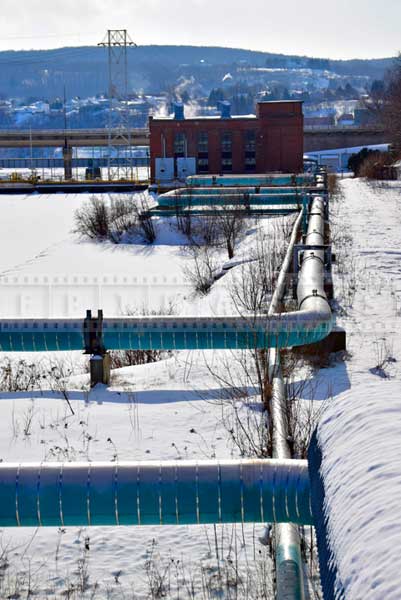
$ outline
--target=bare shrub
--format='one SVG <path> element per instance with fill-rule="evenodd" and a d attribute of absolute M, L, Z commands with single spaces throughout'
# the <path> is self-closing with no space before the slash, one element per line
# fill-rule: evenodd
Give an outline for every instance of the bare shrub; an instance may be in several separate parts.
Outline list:
<path fill-rule="evenodd" d="M 193 245 L 198 246 L 204 246 L 217 247 L 221 244 L 218 225 L 216 218 L 214 216 L 206 215 L 197 218 L 193 220 L 191 237 L 190 238 Z"/>
<path fill-rule="evenodd" d="M 51 360 L 46 369 L 44 377 L 48 383 L 51 390 L 56 393 L 60 394 L 67 404 L 72 415 L 75 414 L 71 404 L 67 385 L 69 376 L 73 375 L 74 371 L 72 366 L 69 367 L 64 360 Z"/>
<path fill-rule="evenodd" d="M 316 344 L 293 349 L 285 349 L 280 352 L 280 359 L 285 388 L 285 403 L 284 408 L 286 417 L 289 445 L 294 459 L 307 459 L 308 451 L 312 436 L 318 425 L 324 409 L 325 403 L 333 397 L 332 382 L 326 382 L 319 377 L 319 370 L 335 363 L 346 359 L 346 355 L 342 353 L 331 355 L 318 349 L 320 345 Z"/>
<path fill-rule="evenodd" d="M 261 234 L 257 235 L 256 246 L 251 253 L 250 260 L 242 265 L 239 275 L 233 277 L 230 289 L 230 295 L 237 311 L 241 314 L 247 313 L 255 315 L 267 311 L 269 299 L 274 289 L 275 284 L 285 253 L 285 246 L 284 241 L 289 235 L 286 222 L 284 221 L 273 229 L 272 234 L 268 236 Z"/>
<path fill-rule="evenodd" d="M 389 141 L 397 151 L 401 150 L 401 53 L 395 60 L 392 70 L 388 74 L 389 78 L 388 87 L 384 96 L 384 101 L 382 104 L 384 125 L 387 131 Z"/>
<path fill-rule="evenodd" d="M 221 360 L 217 365 L 207 364 L 209 371 L 221 389 L 220 399 L 211 401 L 221 406 L 221 422 L 228 434 L 232 447 L 237 449 L 242 457 L 252 457 L 267 458 L 272 456 L 272 436 L 271 423 L 269 418 L 268 407 L 271 396 L 271 386 L 269 380 L 269 351 L 256 349 L 232 351 L 228 357 Z"/>
<path fill-rule="evenodd" d="M 185 235 L 190 238 L 192 237 L 192 217 L 190 209 L 192 204 L 191 200 L 185 202 L 185 207 L 180 199 L 180 191 L 176 190 L 174 194 L 175 198 L 175 209 L 177 229 Z M 192 194 L 192 188 L 187 188 L 185 191 L 186 194 L 189 194 L 191 199 Z"/>
<path fill-rule="evenodd" d="M 300 527 L 301 539 L 301 549 L 308 585 L 310 592 L 309 596 L 310 600 L 323 600 L 321 584 L 318 549 L 316 537 L 316 533 L 314 527 Z"/>
<path fill-rule="evenodd" d="M 169 591 L 170 575 L 170 570 L 171 566 L 170 561 L 165 565 L 161 565 L 160 558 L 155 556 L 157 551 L 157 542 L 153 539 L 151 547 L 147 552 L 147 559 L 145 563 L 145 570 L 147 577 L 151 600 L 166 597 Z"/>
<path fill-rule="evenodd" d="M 228 411 L 226 407 L 223 423 L 229 435 L 232 445 L 237 448 L 241 457 L 245 457 L 268 458 L 272 456 L 271 437 L 269 434 L 269 423 L 260 403 L 251 403 L 253 404 L 235 402 L 231 399 Z"/>
<path fill-rule="evenodd" d="M 336 293 L 336 297 L 333 305 L 339 314 L 346 315 L 350 309 L 352 309 L 356 293 L 359 287 L 364 285 L 366 277 L 367 267 L 356 254 L 353 244 L 353 239 L 348 227 L 344 227 L 344 221 L 345 199 L 342 187 L 338 186 L 336 193 L 331 199 L 330 212 L 330 235 L 336 258 L 333 268 L 337 275 Z"/>
<path fill-rule="evenodd" d="M 198 218 L 191 223 L 191 244 L 189 251 L 193 259 L 192 264 L 184 267 L 184 273 L 197 292 L 204 295 L 209 292 L 219 272 L 217 250 L 223 246 L 227 249 L 229 258 L 233 258 L 235 250 L 241 235 L 245 232 L 247 224 L 246 215 L 243 209 L 238 204 L 234 207 L 216 208 L 216 213 L 212 216 L 207 215 Z M 243 287 L 253 286 L 254 280 L 253 273 L 254 267 L 249 267 L 249 272 L 244 268 L 245 281 L 241 282 Z M 243 291 L 237 290 L 237 301 L 241 304 L 240 299 L 243 295 Z M 249 262 L 258 260 L 259 248 Z M 268 255 L 264 252 L 265 266 L 268 261 Z M 244 304 L 242 308 L 248 308 Z M 259 266 L 254 268 L 259 270 Z M 250 310 L 256 308 L 252 306 Z"/>
<path fill-rule="evenodd" d="M 336 173 L 328 173 L 327 178 L 327 182 L 328 192 L 331 198 L 332 197 L 338 195 L 339 191 L 339 181 Z"/>
<path fill-rule="evenodd" d="M 272 457 L 273 424 L 269 416 L 272 391 L 270 360 L 270 348 L 260 348 L 256 342 L 258 338 L 256 325 L 260 316 L 267 317 L 271 297 L 286 249 L 285 244 L 293 224 L 292 220 L 279 221 L 270 236 L 260 235 L 251 261 L 237 269 L 238 276 L 233 275 L 230 290 L 231 299 L 238 314 L 247 322 L 249 348 L 233 352 L 231 358 L 220 368 L 209 367 L 212 374 L 226 393 L 225 401 L 229 408 L 224 414 L 223 424 L 229 433 L 231 441 L 239 450 L 241 455 L 265 457 Z M 265 326 L 265 334 L 269 337 L 269 321 L 266 317 Z M 252 331 L 255 331 L 255 343 L 252 342 Z"/>
<path fill-rule="evenodd" d="M 141 194 L 134 205 L 134 209 L 137 220 L 137 226 L 140 233 L 146 242 L 152 245 L 156 239 L 157 235 L 155 224 L 151 215 L 149 202 L 147 198 L 144 194 Z"/>
<path fill-rule="evenodd" d="M 116 243 L 120 242 L 125 234 L 129 233 L 137 227 L 138 223 L 137 219 L 136 202 L 133 196 L 123 197 L 111 200 L 109 211 L 109 236 L 110 240 Z"/>
<path fill-rule="evenodd" d="M 153 600 L 161 598 L 172 599 L 186 598 L 194 600 L 199 599 L 225 598 L 229 600 L 272 600 L 274 596 L 273 589 L 271 557 L 268 548 L 258 548 L 255 536 L 251 540 L 248 532 L 246 533 L 243 524 L 240 528 L 236 524 L 229 526 L 213 526 L 213 533 L 205 526 L 205 534 L 208 547 L 208 551 L 199 564 L 191 564 L 186 557 L 175 558 L 170 551 L 165 556 L 160 552 L 157 540 L 153 540 L 146 552 L 145 570 L 148 588 L 147 597 Z M 253 559 L 248 560 L 247 547 Z"/>
<path fill-rule="evenodd" d="M 30 363 L 23 359 L 16 361 L 6 358 L 4 362 L 0 366 L 0 391 L 5 392 L 25 392 L 41 389 L 42 380 L 44 376 L 43 371 L 37 363 Z"/>
<path fill-rule="evenodd" d="M 109 199 L 93 197 L 75 212 L 74 218 L 75 224 L 74 232 L 84 238 L 101 241 L 110 241 L 114 243 L 120 243 L 126 235 L 139 234 L 148 243 L 153 243 L 156 238 L 156 230 L 152 217 L 148 200 L 145 194 L 114 198 Z"/>
<path fill-rule="evenodd" d="M 163 360 L 171 355 L 170 351 L 154 350 L 125 350 L 121 351 L 110 351 L 110 361 L 111 369 L 117 369 L 130 366 L 142 365 L 156 362 Z"/>
<path fill-rule="evenodd" d="M 75 414 L 71 404 L 67 387 L 68 377 L 77 372 L 73 364 L 68 365 L 65 360 L 50 359 L 30 363 L 23 359 L 18 360 L 14 360 L 7 358 L 0 365 L 0 392 L 26 392 L 41 391 L 45 389 L 49 389 L 63 398 L 69 407 L 71 414 Z"/>
<path fill-rule="evenodd" d="M 225 247 L 227 250 L 229 260 L 234 257 L 236 248 L 241 235 L 246 230 L 246 217 L 248 216 L 245 210 L 245 206 L 232 198 L 232 204 L 229 203 L 230 198 L 227 198 L 227 203 L 224 207 L 212 205 L 210 208 L 214 211 L 214 215 L 206 214 L 203 216 L 199 216 L 195 219 L 191 219 L 190 213 L 184 215 L 181 209 L 177 209 L 177 227 L 189 237 L 193 245 L 198 246 Z"/>
<path fill-rule="evenodd" d="M 286 395 L 287 417 L 289 440 L 291 446 L 293 457 L 299 459 L 307 459 L 310 442 L 313 434 L 320 420 L 323 408 L 323 402 L 317 403 L 314 399 L 316 389 L 316 385 L 312 379 L 306 379 L 297 385 L 292 381 L 286 381 Z M 309 399 L 307 402 L 301 399 L 304 391 L 307 390 Z"/>
<path fill-rule="evenodd" d="M 185 276 L 194 288 L 196 292 L 202 295 L 207 295 L 213 285 L 218 268 L 217 259 L 215 252 L 210 246 L 192 246 L 188 249 L 192 257 L 191 263 L 186 265 L 183 270 Z"/>
<path fill-rule="evenodd" d="M 241 234 L 245 231 L 246 225 L 246 219 L 245 206 L 237 203 L 231 205 L 229 203 L 223 208 L 217 209 L 215 217 L 218 231 L 227 250 L 228 258 L 231 259 L 234 257 L 237 244 Z"/>
<path fill-rule="evenodd" d="M 393 347 L 392 343 L 389 343 L 387 339 L 383 337 L 384 338 L 374 339 L 373 345 L 375 356 L 375 361 L 376 365 L 372 368 L 370 370 L 371 373 L 387 380 L 390 376 L 387 369 L 390 365 L 397 362 L 394 356 L 393 351 Z"/>
<path fill-rule="evenodd" d="M 389 153 L 385 152 L 376 152 L 367 156 L 361 165 L 358 172 L 358 176 L 373 180 L 381 180 L 387 178 L 384 171 L 385 167 L 389 166 L 393 160 Z"/>
<path fill-rule="evenodd" d="M 84 238 L 88 238 L 94 240 L 105 240 L 109 238 L 110 230 L 110 226 L 109 211 L 105 200 L 92 196 L 88 202 L 87 202 L 75 212 L 74 219 L 75 225 L 74 232 Z"/>
<path fill-rule="evenodd" d="M 185 235 L 190 238 L 192 237 L 192 216 L 190 211 L 184 211 L 180 210 L 176 212 L 176 217 L 177 229 Z"/>
<path fill-rule="evenodd" d="M 231 285 L 231 297 L 239 312 L 248 311 L 251 313 L 259 312 L 266 308 L 266 303 L 270 289 L 267 272 L 261 274 L 260 264 L 256 259 L 254 262 L 246 263 L 241 266 L 239 275 L 233 277 Z"/>

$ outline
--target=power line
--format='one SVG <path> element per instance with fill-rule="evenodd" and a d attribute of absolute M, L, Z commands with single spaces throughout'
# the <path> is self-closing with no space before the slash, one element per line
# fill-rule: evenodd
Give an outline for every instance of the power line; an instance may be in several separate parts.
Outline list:
<path fill-rule="evenodd" d="M 18 36 L 20 35 L 4 36 L 2 34 L 1 39 L 2 41 L 13 40 L 37 39 L 59 38 L 61 34 L 54 33 L 47 34 Z M 79 38 L 83 37 L 88 38 L 86 37 L 96 36 L 96 32 L 86 32 L 84 36 L 79 33 L 63 33 L 62 36 L 64 38 L 68 37 L 69 38 L 74 37 Z"/>

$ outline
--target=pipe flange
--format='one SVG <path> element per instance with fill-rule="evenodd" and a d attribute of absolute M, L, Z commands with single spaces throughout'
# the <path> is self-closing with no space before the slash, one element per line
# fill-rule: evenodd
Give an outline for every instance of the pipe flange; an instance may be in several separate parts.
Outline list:
<path fill-rule="evenodd" d="M 320 298 L 326 302 L 329 307 L 330 307 L 329 303 L 326 296 L 321 294 L 315 293 L 311 293 L 313 294 L 309 294 L 303 298 L 298 307 L 298 310 L 300 310 L 303 304 L 307 299 L 312 298 Z"/>
<path fill-rule="evenodd" d="M 324 267 L 326 265 L 325 260 L 318 256 L 312 251 L 304 251 L 310 253 L 309 255 L 305 257 L 303 255 L 302 260 L 302 264 L 306 263 L 308 260 L 313 259 L 317 259 L 321 261 Z"/>

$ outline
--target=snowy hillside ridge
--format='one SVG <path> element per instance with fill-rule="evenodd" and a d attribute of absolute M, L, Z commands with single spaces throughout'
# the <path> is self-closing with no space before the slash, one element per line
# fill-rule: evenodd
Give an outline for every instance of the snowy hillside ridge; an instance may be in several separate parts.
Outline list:
<path fill-rule="evenodd" d="M 399 600 L 401 585 L 401 560 L 399 550 L 401 535 L 400 503 L 401 473 L 399 459 L 401 452 L 401 366 L 401 257 L 400 240 L 401 222 L 400 183 L 392 182 L 373 185 L 361 180 L 344 180 L 341 185 L 343 197 L 333 209 L 338 235 L 336 251 L 348 253 L 348 265 L 341 262 L 336 268 L 334 284 L 340 293 L 340 323 L 347 331 L 350 358 L 347 362 L 345 379 L 342 365 L 321 375 L 331 387 L 331 400 L 326 402 L 317 433 L 317 439 L 322 455 L 320 475 L 324 485 L 325 503 L 322 507 L 325 524 L 324 531 L 331 554 L 330 564 L 336 566 L 337 576 L 331 598 L 364 599 L 374 600 Z"/>

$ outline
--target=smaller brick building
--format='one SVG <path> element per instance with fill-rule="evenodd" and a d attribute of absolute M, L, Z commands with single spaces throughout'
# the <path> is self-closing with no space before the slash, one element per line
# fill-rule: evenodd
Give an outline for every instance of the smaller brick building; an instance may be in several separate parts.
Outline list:
<path fill-rule="evenodd" d="M 302 102 L 292 101 L 262 102 L 257 104 L 256 116 L 242 117 L 230 116 L 228 103 L 223 106 L 222 117 L 201 117 L 185 119 L 183 105 L 177 105 L 174 118 L 149 118 L 150 140 L 151 177 L 153 182 L 177 179 L 184 180 L 186 176 L 193 174 L 230 174 L 284 172 L 294 173 L 303 171 L 303 123 Z"/>

